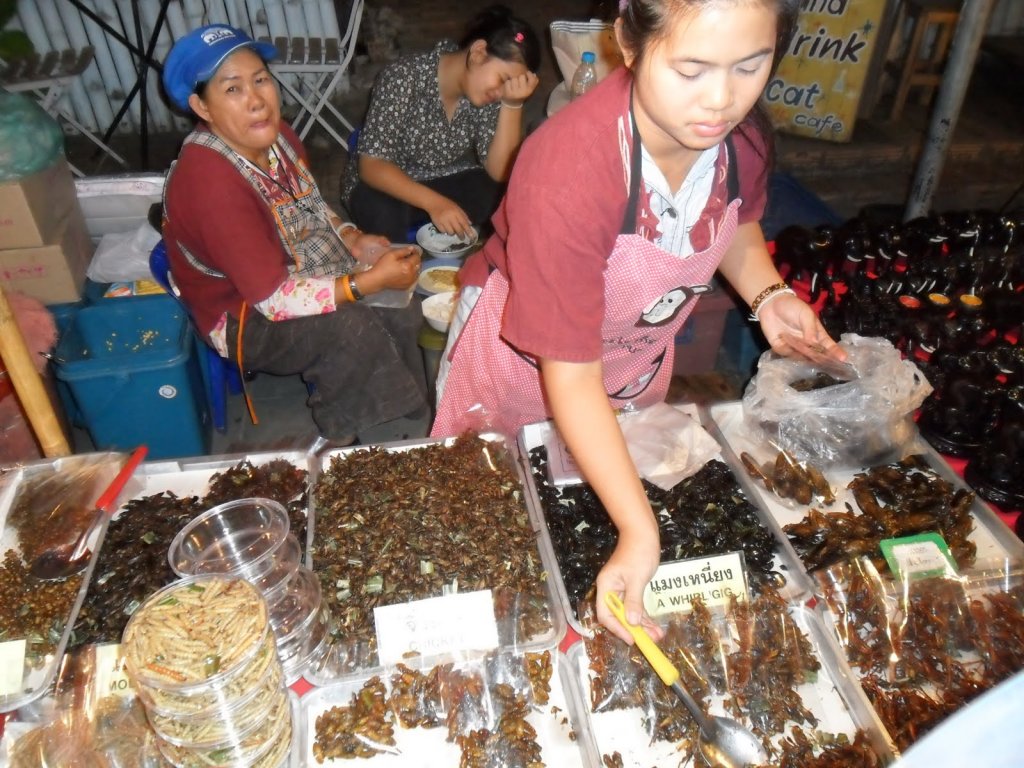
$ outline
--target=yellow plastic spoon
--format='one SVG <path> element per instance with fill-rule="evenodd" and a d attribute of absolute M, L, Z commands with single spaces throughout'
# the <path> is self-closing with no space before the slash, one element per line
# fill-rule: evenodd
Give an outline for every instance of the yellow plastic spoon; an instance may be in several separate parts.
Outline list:
<path fill-rule="evenodd" d="M 622 601 L 617 593 L 608 592 L 605 596 L 606 604 L 619 621 L 632 635 L 639 649 L 664 684 L 672 689 L 699 726 L 698 750 L 706 763 L 714 768 L 740 768 L 744 766 L 759 766 L 768 762 L 768 757 L 762 745 L 752 732 L 731 718 L 707 715 L 680 681 L 680 674 L 676 668 L 642 627 L 628 623 Z"/>

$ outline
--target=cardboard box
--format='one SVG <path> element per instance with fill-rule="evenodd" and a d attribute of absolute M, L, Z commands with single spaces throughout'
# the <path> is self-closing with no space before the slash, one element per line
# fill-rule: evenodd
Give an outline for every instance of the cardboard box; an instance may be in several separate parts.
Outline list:
<path fill-rule="evenodd" d="M 54 244 L 37 247 L 0 250 L 0 283 L 8 290 L 18 291 L 38 299 L 45 304 L 72 302 L 80 298 L 86 275 L 86 271 L 92 257 L 93 246 L 80 211 L 75 206 L 58 226 L 57 239 Z"/>
<path fill-rule="evenodd" d="M 64 222 L 73 210 L 78 208 L 75 184 L 66 160 L 62 157 L 46 169 L 18 180 L 0 183 L 0 249 L 33 248 L 59 243 L 62 235 Z"/>

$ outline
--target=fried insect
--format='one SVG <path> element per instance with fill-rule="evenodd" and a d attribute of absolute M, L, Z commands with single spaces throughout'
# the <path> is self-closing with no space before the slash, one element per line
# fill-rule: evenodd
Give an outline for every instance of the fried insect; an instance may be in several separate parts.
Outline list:
<path fill-rule="evenodd" d="M 778 593 L 768 589 L 748 604 L 733 601 L 724 619 L 717 619 L 699 599 L 690 614 L 672 617 L 658 645 L 679 670 L 684 685 L 704 708 L 713 694 L 722 697 L 729 713 L 749 723 L 772 755 L 771 739 L 784 733 L 788 723 L 813 728 L 819 723 L 802 701 L 797 688 L 813 680 L 821 665 L 807 637 L 797 627 Z M 591 670 L 591 707 L 594 713 L 629 708 L 640 710 L 650 739 L 675 742 L 685 762 L 696 754 L 698 727 L 634 646 L 626 646 L 601 630 L 585 642 Z M 824 736 L 815 744 L 793 741 L 789 766 L 817 765 L 809 760 L 829 754 L 827 747 L 841 742 L 841 737 Z M 879 760 L 874 754 L 858 757 L 862 746 L 869 751 L 866 738 L 861 738 L 849 753 L 849 762 L 823 762 L 825 766 L 877 766 Z"/>
<path fill-rule="evenodd" d="M 835 618 L 839 640 L 864 689 L 897 746 L 903 750 L 953 712 L 1024 667 L 1024 586 L 1015 586 L 1009 590 L 969 594 L 962 580 L 943 578 L 914 580 L 900 600 L 891 600 L 884 583 L 866 564 L 852 563 L 830 569 L 821 580 L 826 604 Z"/>
<path fill-rule="evenodd" d="M 864 555 L 870 556 L 879 570 L 886 571 L 887 566 L 879 548 L 880 540 L 930 531 L 937 532 L 944 538 L 959 567 L 968 567 L 974 563 L 976 545 L 968 539 L 974 526 L 971 511 L 975 495 L 964 489 L 958 489 L 930 469 L 922 456 L 911 456 L 897 463 L 877 466 L 857 474 L 848 485 L 861 514 L 851 511 L 825 513 L 812 508 L 804 519 L 783 528 L 806 566 L 812 572 Z"/>
<path fill-rule="evenodd" d="M 313 754 L 318 763 L 323 763 L 325 759 L 334 758 L 372 757 L 380 753 L 391 751 L 385 748 L 395 746 L 394 727 L 388 715 L 386 690 L 380 677 L 373 677 L 353 696 L 348 707 L 333 707 L 316 718 L 315 725 L 315 738 L 312 748 Z"/>
<path fill-rule="evenodd" d="M 760 521 L 755 507 L 745 496 L 730 468 L 722 461 L 712 460 L 697 472 L 667 491 L 644 481 L 644 488 L 659 523 L 662 562 L 742 550 L 751 582 L 755 586 L 774 582 L 777 575 L 773 571 L 777 541 Z M 558 488 L 549 481 L 547 470 L 547 451 L 537 446 L 529 454 L 534 480 L 564 585 L 575 616 L 582 622 L 592 611 L 594 581 L 617 543 L 617 531 L 601 501 L 587 482 Z"/>
<path fill-rule="evenodd" d="M 814 741 L 800 726 L 793 726 L 790 735 L 782 741 L 779 768 L 847 768 L 851 766 L 861 766 L 865 768 L 877 768 L 882 765 L 881 760 L 871 747 L 866 733 L 858 730 L 852 742 L 844 733 L 837 736 L 815 734 Z"/>
<path fill-rule="evenodd" d="M 372 666 L 376 663 L 376 642 L 373 613 L 375 607 L 438 596 L 450 591 L 492 590 L 500 642 L 535 637 L 551 628 L 544 572 L 535 535 L 524 504 L 521 484 L 507 449 L 472 435 L 464 435 L 450 445 L 438 443 L 402 452 L 373 447 L 332 457 L 328 468 L 320 474 L 315 489 L 316 518 L 313 563 L 331 612 L 339 666 L 347 669 Z"/>
<path fill-rule="evenodd" d="M 799 461 L 786 451 L 779 451 L 774 459 L 759 466 L 753 456 L 746 452 L 741 452 L 740 459 L 749 476 L 762 483 L 769 492 L 773 492 L 781 498 L 791 498 L 802 504 L 809 504 L 816 499 L 818 503 L 829 506 L 835 502 L 834 491 L 819 468 L 807 462 Z"/>

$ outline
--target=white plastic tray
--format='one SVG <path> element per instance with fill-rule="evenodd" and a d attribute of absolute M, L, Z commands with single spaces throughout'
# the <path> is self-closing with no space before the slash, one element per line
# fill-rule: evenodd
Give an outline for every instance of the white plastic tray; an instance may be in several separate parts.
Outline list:
<path fill-rule="evenodd" d="M 779 591 L 786 600 L 797 601 L 812 594 L 812 584 L 790 544 L 774 524 L 770 523 L 760 506 L 757 497 L 746 490 L 746 495 L 756 510 L 759 518 L 773 535 L 779 545 L 774 558 L 774 570 L 784 576 L 785 584 Z M 527 502 L 534 515 L 544 521 L 544 511 L 533 478 L 529 461 L 529 451 L 544 444 L 547 432 L 551 427 L 550 422 L 538 422 L 523 426 L 518 436 L 519 450 L 524 462 L 525 472 L 529 478 Z M 592 630 L 582 625 L 576 616 L 570 601 L 554 550 L 554 546 L 546 522 L 540 528 L 540 542 L 542 553 L 553 565 L 551 571 L 557 594 L 570 627 L 578 634 L 584 637 L 592 636 Z M 734 475 L 738 475 L 734 467 L 730 465 Z M 737 477 L 738 482 L 743 486 L 742 478 Z"/>
<path fill-rule="evenodd" d="M 814 731 L 848 735 L 851 739 L 859 728 L 868 734 L 871 745 L 886 763 L 895 758 L 895 752 L 886 732 L 859 685 L 852 681 L 850 670 L 825 631 L 820 619 L 812 610 L 802 605 L 794 605 L 789 609 L 795 622 L 808 638 L 821 665 L 815 682 L 801 685 L 797 690 L 805 706 L 819 721 L 817 726 L 802 725 L 806 734 Z M 653 765 L 686 768 L 702 768 L 703 762 L 700 758 L 683 760 L 676 743 L 667 741 L 651 741 L 643 724 L 643 713 L 637 708 L 594 713 L 590 711 L 592 673 L 590 669 L 585 644 L 581 642 L 569 649 L 567 656 L 577 678 L 588 724 L 580 734 L 592 740 L 583 746 L 593 768 L 602 768 L 602 756 L 619 751 L 625 768 L 648 768 Z M 724 710 L 712 705 L 711 715 L 728 715 Z"/>
<path fill-rule="evenodd" d="M 102 525 L 90 535 L 89 545 L 91 552 L 89 564 L 82 574 L 81 586 L 65 617 L 63 632 L 53 652 L 47 655 L 38 663 L 32 663 L 26 653 L 20 691 L 0 696 L 0 712 L 12 711 L 29 703 L 45 694 L 55 678 L 77 616 L 90 585 L 106 526 Z M 7 526 L 7 517 L 11 510 L 22 484 L 40 477 L 61 472 L 82 462 L 90 460 L 99 454 L 82 454 L 58 459 L 29 462 L 0 478 L 0 559 L 11 549 L 18 549 L 16 530 Z M 95 495 L 101 494 L 106 483 L 98 482 L 94 485 L 100 489 Z M 106 482 L 114 479 L 112 471 Z M 4 640 L 15 640 L 19 638 L 4 638 Z"/>
<path fill-rule="evenodd" d="M 518 642 L 513 649 L 503 646 L 500 650 L 513 650 L 517 652 L 539 652 L 556 648 L 566 632 L 566 623 L 551 575 L 557 572 L 557 567 L 549 549 L 544 548 L 541 538 L 545 527 L 534 506 L 525 501 L 525 508 L 532 528 L 537 537 L 539 553 L 544 572 L 548 575 L 543 584 L 550 628 L 541 634 Z M 328 468 L 333 457 L 346 455 L 356 451 L 367 450 L 372 446 L 356 446 L 320 453 L 310 475 L 311 488 L 307 529 L 307 566 L 316 572 L 313 555 L 316 527 L 316 500 L 315 489 L 320 473 Z M 359 666 L 343 673 L 310 669 L 303 676 L 314 685 L 323 686 L 347 680 L 367 678 L 381 672 L 382 666 Z M 531 480 L 517 445 L 496 434 L 483 434 L 482 439 L 502 445 L 510 454 L 524 493 L 524 499 L 528 499 Z M 431 438 L 397 441 L 372 447 L 399 452 L 436 444 L 453 445 L 455 437 L 435 439 Z M 453 658 L 441 657 L 425 660 L 432 664 L 445 663 Z M 509 553 L 510 558 L 523 553 Z"/>
<path fill-rule="evenodd" d="M 757 504 L 768 512 L 773 527 L 792 552 L 798 563 L 802 563 L 782 529 L 786 525 L 798 523 L 805 517 L 809 507 L 786 503 L 748 475 L 739 458 L 742 451 L 757 455 L 759 446 L 752 441 L 744 427 L 742 404 L 739 400 L 712 406 L 708 409 L 710 428 L 723 447 L 723 456 L 742 483 L 749 497 L 758 499 Z M 1003 563 L 1008 559 L 1024 559 L 1024 544 L 999 518 L 992 509 L 976 496 L 971 511 L 975 524 L 969 538 L 977 547 L 975 562 L 978 566 Z M 827 470 L 823 469 L 823 474 L 832 487 L 836 498 L 835 503 L 828 507 L 818 506 L 822 512 L 845 511 L 845 503 L 849 503 L 854 510 L 860 510 L 846 486 L 855 476 L 856 470 Z M 958 489 L 969 489 L 964 482 L 918 433 L 906 452 L 925 455 L 930 468 Z M 820 593 L 816 582 L 811 581 L 813 588 Z"/>
<path fill-rule="evenodd" d="M 571 768 L 586 765 L 580 746 L 584 742 L 580 731 L 582 703 L 578 697 L 578 687 L 572 681 L 572 671 L 565 657 L 557 652 L 552 652 L 552 673 L 549 700 L 546 704 L 535 706 L 526 718 L 535 729 L 544 765 Z M 446 740 L 447 730 L 444 725 L 434 728 L 404 728 L 396 721 L 394 728 L 396 754 L 381 753 L 373 757 L 359 760 L 357 764 L 378 768 L 458 768 L 461 754 L 457 745 Z M 301 737 L 298 753 L 302 766 L 350 766 L 353 760 L 329 759 L 319 764 L 313 756 L 316 718 L 331 707 L 348 705 L 352 696 L 373 674 L 315 689 L 301 698 L 299 726 Z M 390 673 L 378 672 L 385 684 L 390 694 Z"/>

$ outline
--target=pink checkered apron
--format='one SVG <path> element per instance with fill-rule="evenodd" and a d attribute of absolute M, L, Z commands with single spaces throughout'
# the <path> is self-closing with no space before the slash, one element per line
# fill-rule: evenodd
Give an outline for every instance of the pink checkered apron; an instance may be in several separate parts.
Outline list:
<path fill-rule="evenodd" d="M 604 383 L 612 408 L 645 407 L 664 400 L 672 375 L 676 336 L 702 294 L 711 289 L 710 282 L 737 229 L 739 200 L 733 199 L 712 231 L 709 247 L 684 259 L 664 250 L 639 234 L 619 234 L 605 269 L 605 314 L 602 326 L 602 363 Z M 551 418 L 536 360 L 516 350 L 501 338 L 501 321 L 510 285 L 503 274 L 495 269 L 489 276 L 483 290 L 451 352 L 451 366 L 432 429 L 432 437 L 457 435 L 467 430 L 499 432 L 514 438 L 522 425 Z M 639 179 L 639 164 L 634 164 L 633 179 Z M 631 210 L 637 193 L 631 190 Z M 640 156 L 636 147 L 633 153 L 634 163 Z"/>
<path fill-rule="evenodd" d="M 605 316 L 602 328 L 603 350 L 602 361 L 604 383 L 613 408 L 647 406 L 664 400 L 672 374 L 676 335 L 693 309 L 700 294 L 708 290 L 709 283 L 736 228 L 738 202 L 732 202 L 718 236 L 709 248 L 684 259 L 665 251 L 639 235 L 619 235 L 605 274 Z M 501 319 L 508 292 L 508 281 L 496 270 L 490 276 L 453 350 L 451 367 L 432 431 L 433 436 L 456 435 L 466 430 L 495 431 L 514 437 L 521 426 L 551 417 L 541 385 L 537 362 L 515 350 L 500 337 Z"/>

